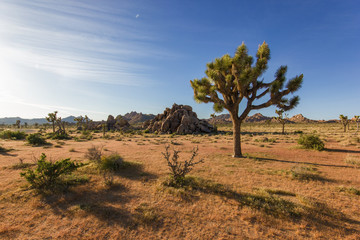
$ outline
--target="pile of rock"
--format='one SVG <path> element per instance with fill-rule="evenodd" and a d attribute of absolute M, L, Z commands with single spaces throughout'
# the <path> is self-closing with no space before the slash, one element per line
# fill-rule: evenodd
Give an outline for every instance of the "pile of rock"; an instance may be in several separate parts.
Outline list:
<path fill-rule="evenodd" d="M 144 123 L 143 126 L 145 128 L 150 132 L 167 133 L 169 134 L 174 133 L 181 134 L 204 133 L 209 133 L 213 131 L 214 127 L 205 120 L 199 120 L 196 113 L 192 111 L 191 107 L 187 105 L 180 105 L 174 104 L 170 110 L 170 108 L 166 108 L 163 114 L 159 114 L 153 119 Z"/>
<path fill-rule="evenodd" d="M 119 115 L 115 118 L 111 115 L 109 115 L 107 120 L 106 122 L 108 130 L 126 130 L 131 128 L 131 127 L 128 121 L 124 119 L 121 115 Z"/>

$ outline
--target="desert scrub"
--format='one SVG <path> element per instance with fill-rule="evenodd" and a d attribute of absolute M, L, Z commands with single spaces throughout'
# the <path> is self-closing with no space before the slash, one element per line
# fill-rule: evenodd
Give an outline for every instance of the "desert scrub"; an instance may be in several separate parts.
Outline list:
<path fill-rule="evenodd" d="M 30 183 L 31 187 L 40 190 L 47 190 L 54 191 L 67 186 L 73 182 L 66 181 L 64 177 L 65 175 L 69 175 L 85 164 L 78 164 L 68 158 L 54 162 L 46 160 L 46 156 L 43 152 L 38 161 L 37 161 L 35 170 L 31 169 L 27 169 L 19 174 L 26 179 Z"/>
<path fill-rule="evenodd" d="M 171 172 L 169 173 L 171 174 L 170 181 L 167 185 L 176 186 L 182 186 L 184 183 L 186 173 L 187 174 L 191 171 L 194 166 L 200 163 L 203 163 L 203 159 L 197 160 L 196 162 L 195 158 L 198 154 L 198 148 L 194 148 L 192 152 L 192 154 L 189 160 L 182 162 L 179 161 L 179 155 L 178 155 L 180 151 L 178 151 L 174 149 L 173 151 L 173 155 L 171 157 L 171 154 L 169 150 L 170 146 L 168 145 L 166 146 L 165 147 L 165 153 L 162 153 L 164 157 Z"/>
<path fill-rule="evenodd" d="M 26 133 L 21 131 L 16 131 L 6 130 L 1 132 L 0 133 L 0 138 L 3 139 L 22 140 L 25 139 L 27 135 Z"/>
<path fill-rule="evenodd" d="M 319 174 L 316 168 L 311 166 L 310 166 L 297 165 L 293 167 L 290 172 L 291 174 L 292 179 L 303 180 L 323 180 L 323 179 Z"/>
<path fill-rule="evenodd" d="M 35 134 L 31 134 L 26 138 L 28 143 L 34 146 L 38 146 L 48 144 L 44 138 L 38 133 L 33 133 Z"/>
<path fill-rule="evenodd" d="M 102 156 L 98 164 L 99 164 L 99 166 L 100 170 L 107 171 L 117 172 L 118 171 L 124 167 L 124 163 L 123 158 L 119 155 L 120 154 L 114 153 L 108 156 Z"/>
<path fill-rule="evenodd" d="M 360 190 L 354 187 L 349 187 L 339 186 L 338 188 L 339 192 L 344 192 L 350 194 L 352 194 L 360 196 Z"/>
<path fill-rule="evenodd" d="M 102 151 L 103 147 L 101 146 L 93 146 L 90 148 L 88 148 L 87 153 L 86 151 L 85 158 L 86 158 L 91 161 L 94 162 L 99 162 L 101 158 L 102 154 Z"/>
<path fill-rule="evenodd" d="M 319 136 L 312 134 L 308 134 L 310 135 L 301 135 L 299 139 L 298 140 L 298 144 L 299 144 L 305 148 L 308 149 L 312 149 L 320 151 L 324 150 L 324 145 L 323 141 L 319 138 Z"/>
<path fill-rule="evenodd" d="M 61 140 L 67 140 L 72 138 L 65 132 L 60 132 L 62 133 L 56 132 L 53 133 L 48 133 L 47 136 L 48 139 L 51 139 L 56 140 L 54 139 Z"/>
<path fill-rule="evenodd" d="M 353 166 L 360 167 L 360 158 L 357 157 L 353 155 L 347 155 L 345 163 L 346 162 L 348 164 L 355 165 Z"/>

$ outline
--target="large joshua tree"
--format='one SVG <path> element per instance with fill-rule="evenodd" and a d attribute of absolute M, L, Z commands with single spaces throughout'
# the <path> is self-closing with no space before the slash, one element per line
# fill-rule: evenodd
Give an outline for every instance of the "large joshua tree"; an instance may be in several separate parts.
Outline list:
<path fill-rule="evenodd" d="M 244 43 L 239 46 L 233 57 L 227 54 L 220 58 L 216 58 L 214 62 L 208 63 L 205 73 L 207 77 L 190 81 L 192 87 L 194 91 L 194 99 L 198 102 L 202 102 L 206 103 L 210 102 L 214 103 L 214 111 L 221 112 L 224 108 L 228 110 L 231 116 L 233 125 L 234 151 L 234 157 L 242 157 L 241 142 L 241 124 L 250 111 L 265 108 L 274 105 L 283 110 L 289 110 L 295 107 L 299 101 L 299 97 L 295 96 L 290 99 L 285 98 L 285 96 L 298 90 L 301 86 L 303 78 L 302 74 L 291 79 L 285 85 L 286 79 L 287 66 L 280 66 L 275 75 L 275 79 L 267 83 L 259 79 L 267 69 L 268 62 L 270 58 L 270 50 L 268 45 L 265 41 L 258 49 L 256 56 L 256 63 L 254 64 L 253 57 L 248 55 L 248 50 Z M 243 111 L 239 111 L 240 104 L 243 100 L 246 101 Z M 267 97 L 265 101 L 259 102 L 263 97 Z"/>

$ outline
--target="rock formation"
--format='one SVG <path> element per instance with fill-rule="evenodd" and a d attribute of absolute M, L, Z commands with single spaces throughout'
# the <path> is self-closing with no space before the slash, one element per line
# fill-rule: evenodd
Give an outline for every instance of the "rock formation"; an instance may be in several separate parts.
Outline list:
<path fill-rule="evenodd" d="M 127 120 L 126 120 L 120 115 L 119 115 L 115 118 L 111 115 L 109 115 L 107 121 L 106 120 L 108 130 L 125 130 L 130 128 L 131 127 Z"/>
<path fill-rule="evenodd" d="M 287 120 L 291 121 L 289 122 L 300 123 L 307 123 L 314 122 L 314 121 L 309 119 L 305 117 L 301 114 L 296 114 L 298 115 L 295 115 Z"/>
<path fill-rule="evenodd" d="M 158 114 L 153 120 L 147 121 L 142 125 L 150 132 L 167 133 L 169 134 L 174 133 L 180 134 L 205 133 L 209 133 L 214 130 L 213 126 L 204 120 L 199 120 L 195 112 L 193 112 L 191 107 L 187 105 L 180 105 L 174 104 L 170 110 L 170 108 L 166 108 L 163 114 Z"/>

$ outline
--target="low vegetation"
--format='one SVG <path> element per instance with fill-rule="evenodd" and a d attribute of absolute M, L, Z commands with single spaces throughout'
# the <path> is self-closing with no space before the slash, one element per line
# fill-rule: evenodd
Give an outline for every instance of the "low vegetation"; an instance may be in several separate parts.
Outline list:
<path fill-rule="evenodd" d="M 53 162 L 46 159 L 46 155 L 43 153 L 38 161 L 37 161 L 35 170 L 31 169 L 27 169 L 19 174 L 23 177 L 30 183 L 31 187 L 38 190 L 42 190 L 55 191 L 60 189 L 64 189 L 66 187 L 71 184 L 71 181 L 67 181 L 63 176 L 69 175 L 83 165 L 70 160 L 69 158 Z"/>
<path fill-rule="evenodd" d="M 42 134 L 36 133 L 32 134 L 30 134 L 26 139 L 28 143 L 34 146 L 39 146 L 43 145 L 48 144 L 46 140 L 40 135 Z"/>
<path fill-rule="evenodd" d="M 192 152 L 192 154 L 189 160 L 185 160 L 184 162 L 179 161 L 179 155 L 178 155 L 180 151 L 178 151 L 174 149 L 173 151 L 173 155 L 171 157 L 171 154 L 169 150 L 170 146 L 166 145 L 168 146 L 165 146 L 165 151 L 166 152 L 162 153 L 164 157 L 171 172 L 170 171 L 171 175 L 170 181 L 166 182 L 170 186 L 182 186 L 184 183 L 186 174 L 187 174 L 191 171 L 194 166 L 200 163 L 203 163 L 203 159 L 195 160 L 195 158 L 198 154 L 198 148 L 194 148 Z"/>
<path fill-rule="evenodd" d="M 1 132 L 0 133 L 0 138 L 3 139 L 20 140 L 22 140 L 26 138 L 27 134 L 25 132 L 21 131 L 16 131 L 6 130 Z"/>
<path fill-rule="evenodd" d="M 306 135 L 304 134 L 303 136 L 302 134 L 298 140 L 298 144 L 299 144 L 303 147 L 307 149 L 312 149 L 320 151 L 324 150 L 324 143 L 319 137 L 319 136 L 312 134 Z"/>

